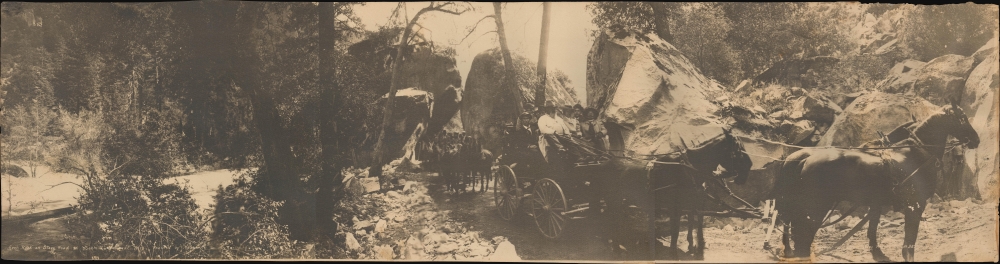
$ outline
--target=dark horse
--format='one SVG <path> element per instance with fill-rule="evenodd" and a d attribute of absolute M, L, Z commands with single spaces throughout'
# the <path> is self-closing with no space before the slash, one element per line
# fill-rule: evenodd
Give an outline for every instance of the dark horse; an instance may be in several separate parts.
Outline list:
<path fill-rule="evenodd" d="M 694 254 L 695 258 L 703 259 L 704 250 L 703 221 L 704 216 L 699 212 L 710 207 L 712 198 L 710 189 L 728 191 L 724 179 L 734 177 L 737 184 L 745 183 L 749 175 L 752 163 L 743 146 L 737 138 L 732 135 L 728 129 L 723 129 L 723 133 L 692 148 L 686 148 L 682 151 L 661 156 L 648 164 L 645 170 L 640 171 L 636 170 L 625 170 L 624 174 L 644 173 L 640 177 L 645 179 L 625 188 L 635 190 L 643 187 L 647 192 L 635 192 L 623 194 L 626 199 L 635 201 L 639 208 L 644 208 L 649 219 L 651 241 L 657 241 L 654 219 L 663 209 L 670 220 L 671 251 L 668 255 L 672 259 L 677 259 L 677 246 L 681 214 L 687 214 L 689 227 L 688 237 L 689 245 L 688 252 Z M 697 245 L 693 240 L 694 226 L 697 226 Z M 720 174 L 714 173 L 721 166 L 725 170 Z M 625 181 L 639 175 L 625 175 Z"/>
<path fill-rule="evenodd" d="M 936 188 L 936 175 L 940 170 L 940 160 L 945 151 L 948 135 L 953 136 L 971 148 L 977 148 L 980 140 L 961 108 L 953 102 L 923 120 L 906 126 L 906 138 L 896 142 L 890 137 L 887 148 L 878 150 L 828 149 L 803 149 L 789 155 L 783 163 L 772 193 L 780 221 L 786 224 L 786 231 L 782 238 L 787 258 L 794 250 L 794 257 L 811 257 L 811 244 L 827 213 L 838 202 L 845 201 L 870 207 L 867 218 L 869 222 L 868 236 L 871 252 L 875 261 L 889 261 L 888 257 L 879 249 L 877 241 L 877 230 L 883 206 L 891 206 L 905 215 L 903 250 L 902 254 L 905 261 L 913 261 L 918 228 L 926 203 Z M 795 248 L 790 247 L 788 231 L 789 225 Z"/>

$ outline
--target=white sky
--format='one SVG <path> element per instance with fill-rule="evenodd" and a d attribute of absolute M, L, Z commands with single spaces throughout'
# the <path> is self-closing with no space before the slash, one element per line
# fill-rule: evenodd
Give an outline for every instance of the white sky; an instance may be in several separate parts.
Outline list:
<path fill-rule="evenodd" d="M 591 21 L 591 15 L 586 9 L 587 2 L 553 2 L 551 6 L 551 18 L 548 54 L 548 69 L 558 69 L 564 72 L 570 79 L 582 104 L 586 104 L 586 65 L 587 55 L 593 42 L 589 37 L 589 31 L 597 28 Z M 447 45 L 456 49 L 458 67 L 463 76 L 463 84 L 475 56 L 483 51 L 500 46 L 495 33 L 483 34 L 496 29 L 494 20 L 487 19 L 480 23 L 476 31 L 463 42 L 459 43 L 471 27 L 484 16 L 493 14 L 493 3 L 473 2 L 474 10 L 458 16 L 439 12 L 424 13 L 418 22 L 432 31 L 428 34 L 437 45 Z M 541 28 L 542 2 L 519 2 L 505 4 L 503 12 L 504 23 L 510 48 L 515 53 L 526 57 L 537 64 Z M 372 2 L 354 8 L 367 30 L 376 30 L 390 21 L 390 17 L 398 3 L 390 2 Z M 407 15 L 415 15 L 419 9 L 428 6 L 428 2 L 406 2 Z"/>

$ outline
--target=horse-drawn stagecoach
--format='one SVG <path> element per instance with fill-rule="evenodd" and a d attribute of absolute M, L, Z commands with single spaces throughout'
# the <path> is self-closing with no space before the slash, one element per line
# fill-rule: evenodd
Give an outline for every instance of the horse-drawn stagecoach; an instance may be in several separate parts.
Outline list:
<path fill-rule="evenodd" d="M 571 149 L 586 149 L 591 151 L 561 152 L 550 148 L 548 159 L 542 158 L 537 148 L 519 151 L 504 152 L 494 168 L 494 200 L 500 217 L 508 221 L 521 211 L 532 217 L 539 231 L 547 238 L 555 239 L 560 237 L 571 220 L 597 216 L 602 212 L 614 216 L 624 216 L 630 210 L 643 213 L 653 226 L 659 216 L 670 216 L 672 244 L 676 249 L 680 215 L 688 215 L 688 222 L 699 224 L 699 235 L 703 216 L 760 217 L 758 211 L 748 204 L 742 208 L 730 206 L 719 199 L 718 195 L 730 195 L 723 178 L 736 177 L 737 184 L 745 182 L 752 164 L 741 143 L 726 129 L 722 129 L 723 133 L 696 146 L 672 153 L 648 156 L 617 156 L 596 149 L 588 142 L 561 135 L 557 136 L 564 145 L 572 145 Z M 705 244 L 700 235 L 698 246 L 689 249 L 700 256 Z M 713 209 L 720 210 L 708 211 L 708 201 L 715 201 Z M 709 189 L 720 192 L 714 194 Z M 694 238 L 689 234 L 689 242 Z"/>
<path fill-rule="evenodd" d="M 962 110 L 953 103 L 921 121 L 903 124 L 881 140 L 858 147 L 806 147 L 783 158 L 779 172 L 766 209 L 760 210 L 729 192 L 723 179 L 733 177 L 738 185 L 746 182 L 752 164 L 746 151 L 738 139 L 724 128 L 722 134 L 695 146 L 673 153 L 644 157 L 615 156 L 600 151 L 586 163 L 578 163 L 556 151 L 547 161 L 539 160 L 540 155 L 520 155 L 527 157 L 512 158 L 502 154 L 494 168 L 494 200 L 501 218 L 511 220 L 518 212 L 528 212 L 544 237 L 557 238 L 563 234 L 568 221 L 598 214 L 599 207 L 611 215 L 620 214 L 629 208 L 641 210 L 648 215 L 650 225 L 655 227 L 654 217 L 669 216 L 671 247 L 676 249 L 681 215 L 687 215 L 689 252 L 701 260 L 704 253 L 703 216 L 754 218 L 772 218 L 767 237 L 776 221 L 784 225 L 782 239 L 785 257 L 810 257 L 813 238 L 818 228 L 827 225 L 829 214 L 842 200 L 870 207 L 869 213 L 855 228 L 828 251 L 840 245 L 866 222 L 870 223 L 868 232 L 873 258 L 881 262 L 889 259 L 879 250 L 876 234 L 882 206 L 892 205 L 906 214 L 903 256 L 906 261 L 912 261 L 920 216 L 934 188 L 940 158 L 945 148 L 963 144 L 974 149 L 980 141 Z M 720 199 L 720 195 L 728 195 L 743 204 L 738 207 L 730 205 Z M 956 137 L 961 143 L 947 144 L 948 136 Z M 692 224 L 697 225 L 697 244 L 693 235 Z M 580 141 L 566 140 L 569 144 L 587 144 Z"/>

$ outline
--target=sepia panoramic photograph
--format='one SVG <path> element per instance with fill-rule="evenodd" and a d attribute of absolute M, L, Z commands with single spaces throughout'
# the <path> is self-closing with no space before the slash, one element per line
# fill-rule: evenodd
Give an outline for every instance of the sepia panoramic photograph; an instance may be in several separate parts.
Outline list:
<path fill-rule="evenodd" d="M 1000 187 L 1000 75 L 1000 5 L 975 3 L 932 5 L 844 2 L 430 2 L 280 2 L 207 0 L 176 2 L 0 2 L 0 201 L 3 260 L 308 260 L 349 261 L 813 263 L 821 262 L 998 262 Z"/>

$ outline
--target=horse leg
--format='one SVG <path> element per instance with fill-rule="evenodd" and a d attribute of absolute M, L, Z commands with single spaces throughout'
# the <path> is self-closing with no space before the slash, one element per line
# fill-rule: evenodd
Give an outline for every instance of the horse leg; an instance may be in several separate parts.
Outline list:
<path fill-rule="evenodd" d="M 914 261 L 914 257 L 915 245 L 917 238 L 919 226 L 924 208 L 927 204 L 923 203 L 918 203 L 915 208 L 907 207 L 904 211 L 904 232 L 905 232 L 902 251 L 903 257 L 905 262 L 910 262 Z"/>
<path fill-rule="evenodd" d="M 678 209 L 676 207 L 671 209 L 669 219 L 670 217 L 670 238 L 671 236 L 670 250 L 668 255 L 669 259 L 674 260 L 678 260 L 679 258 L 677 254 L 678 248 L 678 242 L 680 215 L 681 215 Z"/>
<path fill-rule="evenodd" d="M 688 222 L 688 226 L 687 224 L 688 230 L 687 234 L 688 248 L 688 254 L 693 253 L 696 249 L 694 239 L 694 227 L 695 229 L 694 222 L 694 214 L 693 212 L 686 215 Z"/>
<path fill-rule="evenodd" d="M 811 247 L 819 227 L 822 223 L 822 218 L 825 214 L 825 211 L 815 210 L 811 212 L 803 212 L 800 217 L 791 228 L 793 233 L 792 240 L 795 244 L 794 252 L 796 257 L 801 258 L 811 258 Z M 830 208 L 828 207 L 820 206 L 819 208 Z"/>
<path fill-rule="evenodd" d="M 784 256 L 784 257 L 789 258 L 793 257 L 792 251 L 793 252 L 790 242 L 790 224 L 788 223 L 782 223 L 783 227 L 782 240 Z"/>
<path fill-rule="evenodd" d="M 867 235 L 869 239 L 869 246 L 873 259 L 878 262 L 887 262 L 891 260 L 883 253 L 878 245 L 877 238 L 878 233 L 877 233 L 881 215 L 882 213 L 882 205 L 871 205 L 868 213 L 869 223 L 868 231 Z"/>
<path fill-rule="evenodd" d="M 697 228 L 697 240 L 698 242 L 696 254 L 695 256 L 697 260 L 704 260 L 705 244 L 703 228 L 704 230 L 704 216 L 700 214 L 696 213 L 695 219 L 696 219 L 698 227 Z"/>

